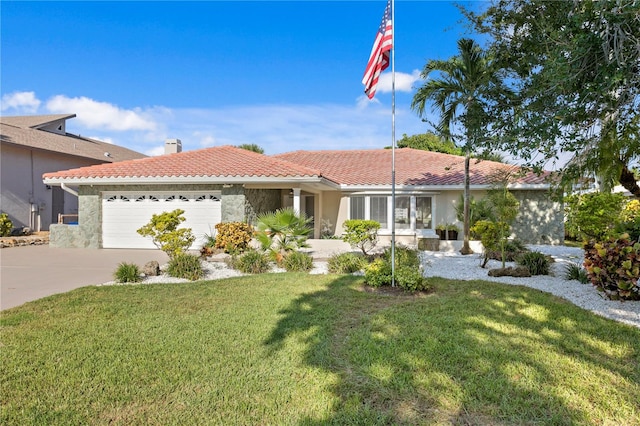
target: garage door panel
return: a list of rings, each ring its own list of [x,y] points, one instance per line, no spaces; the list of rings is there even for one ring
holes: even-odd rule
[[[103,248],[156,248],[150,238],[141,236],[135,231],[149,222],[153,214],[159,214],[177,209],[185,210],[183,216],[186,220],[181,224],[181,228],[191,228],[196,239],[191,248],[198,249],[202,246],[205,234],[211,234],[221,219],[221,203],[219,194],[187,193],[148,193],[144,194],[134,193],[123,193],[119,194],[104,194],[102,206],[103,242]]]

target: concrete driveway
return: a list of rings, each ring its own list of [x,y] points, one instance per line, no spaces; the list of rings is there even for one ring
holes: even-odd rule
[[[112,281],[114,271],[121,262],[134,263],[141,267],[148,261],[155,260],[162,265],[168,261],[166,254],[159,250],[91,249],[74,249],[52,248],[46,245],[5,248],[0,250],[0,309],[4,310],[31,301],[54,294],[66,292],[80,287]]]

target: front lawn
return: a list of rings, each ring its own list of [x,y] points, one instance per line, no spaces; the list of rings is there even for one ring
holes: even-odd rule
[[[416,296],[369,293],[362,290],[362,278],[336,275],[268,274],[189,284],[87,287],[2,312],[0,364],[1,425],[55,425],[88,424],[143,425],[229,424],[240,425],[408,424],[512,425],[533,424],[640,425],[640,330],[592,314],[548,294],[527,288],[484,282],[460,282],[431,279],[436,291]]]

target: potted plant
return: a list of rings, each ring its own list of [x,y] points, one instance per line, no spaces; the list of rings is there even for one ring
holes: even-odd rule
[[[436,226],[436,232],[441,240],[457,240],[460,229],[456,225],[449,223],[444,223]]]

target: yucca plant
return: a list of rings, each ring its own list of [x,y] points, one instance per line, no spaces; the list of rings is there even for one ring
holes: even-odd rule
[[[310,226],[312,219],[307,217],[304,213],[299,213],[291,208],[286,208],[260,215],[257,222],[257,231],[255,235],[263,250],[269,253],[279,265],[287,253],[309,246],[306,242],[312,230]]]

